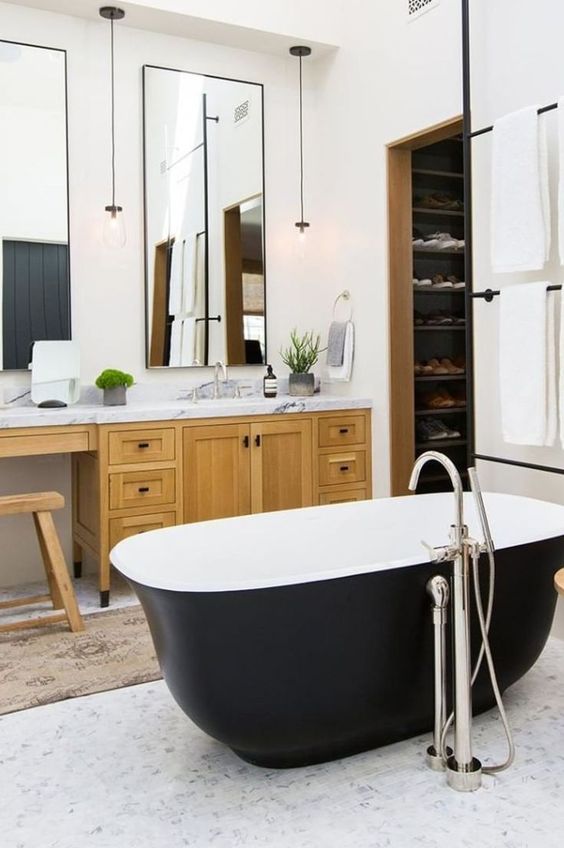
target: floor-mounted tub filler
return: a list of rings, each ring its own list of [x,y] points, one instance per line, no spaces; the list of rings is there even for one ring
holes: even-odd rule
[[[165,680],[177,703],[200,728],[250,762],[268,768],[300,766],[339,758],[430,731],[434,726],[438,760],[446,753],[446,715],[451,686],[440,684],[438,719],[435,723],[434,647],[443,641],[435,636],[427,586],[433,576],[449,580],[454,607],[458,596],[470,618],[470,662],[453,674],[456,717],[453,760],[446,765],[450,784],[462,789],[475,789],[481,780],[471,747],[467,681],[470,666],[476,668],[482,642],[477,606],[468,596],[468,557],[465,576],[455,577],[456,564],[444,558],[442,550],[422,552],[421,539],[433,549],[452,548],[449,529],[453,495],[448,493],[382,499],[233,518],[157,530],[124,540],[112,552],[112,562],[133,584],[146,613]],[[564,561],[564,506],[511,495],[484,494],[484,501],[496,546],[495,603],[488,630],[500,693],[523,676],[537,660],[549,635],[556,603],[552,577]],[[475,715],[497,703],[485,663],[479,668],[471,695]],[[470,540],[483,538],[478,507],[471,493],[461,499]],[[488,597],[489,580],[484,567],[478,575],[483,596]],[[445,647],[445,664],[450,663],[450,638]],[[468,619],[457,635],[468,636]],[[486,630],[490,602],[481,622]],[[476,546],[465,545],[468,554],[477,553]],[[447,633],[457,613],[448,615]],[[464,658],[459,639],[455,652]]]

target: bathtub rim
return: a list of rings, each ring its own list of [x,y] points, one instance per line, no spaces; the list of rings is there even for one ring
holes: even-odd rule
[[[251,527],[256,522],[264,523],[269,521],[282,522],[290,515],[322,510],[325,518],[336,513],[344,515],[368,503],[413,501],[412,495],[361,502],[309,507],[304,509],[257,514],[182,525],[147,532],[121,541],[110,552],[111,562],[123,576],[146,587],[172,591],[201,593],[210,592],[245,591],[314,582],[406,567],[430,562],[430,554],[419,544],[410,556],[393,559],[369,561],[360,565],[344,566],[285,574],[249,575],[238,573],[228,579],[215,580],[207,573],[205,577],[191,574],[188,569],[180,575],[171,574],[161,562],[157,567],[151,567],[146,542],[149,537],[153,541],[156,536],[165,544],[168,538],[176,539],[185,533],[187,550],[190,550],[190,529],[197,527],[200,534],[203,529],[217,532],[218,528],[225,528],[227,533],[235,526]],[[547,526],[535,533],[519,524],[512,526],[513,536],[498,544],[498,548],[510,548],[564,535],[564,506],[547,501],[500,493],[485,493],[486,509],[490,508],[497,502],[528,504],[558,510],[561,523]],[[451,506],[453,502],[449,493],[419,495],[416,500],[443,501]],[[448,531],[449,512],[445,512],[445,542]],[[142,569],[136,564],[144,561],[146,565]],[[465,507],[471,496],[465,494]]]

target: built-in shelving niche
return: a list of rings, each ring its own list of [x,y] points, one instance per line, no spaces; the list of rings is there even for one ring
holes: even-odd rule
[[[465,290],[460,288],[417,287],[413,279],[431,280],[438,275],[464,282],[464,246],[441,249],[421,248],[412,244],[412,238],[425,238],[436,232],[448,233],[455,239],[464,240],[464,181],[461,121],[457,119],[400,141],[388,148],[389,188],[391,419],[391,488],[394,495],[406,493],[410,470],[416,457],[426,450],[437,449],[450,457],[466,480],[468,422],[473,410],[465,403],[467,374],[416,374],[414,364],[446,358],[463,367],[466,353]],[[422,472],[418,491],[438,492],[450,488],[448,477],[437,464],[430,464]],[[459,436],[426,440],[422,427],[426,421],[438,422]],[[453,397],[459,406],[429,409],[431,398],[441,391]],[[456,317],[457,323],[433,323],[438,315]]]

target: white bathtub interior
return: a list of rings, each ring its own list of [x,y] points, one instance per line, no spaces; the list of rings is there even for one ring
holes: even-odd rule
[[[429,554],[422,545],[422,540],[434,547],[448,543],[449,527],[454,518],[454,499],[451,492],[383,499],[245,516],[184,525],[153,531],[124,540],[113,549],[110,559],[120,572],[137,583],[151,587],[178,591],[211,592],[257,589],[317,581],[418,564],[429,560]],[[497,493],[484,493],[484,500],[496,548],[506,548],[564,535],[564,506],[524,497]],[[471,494],[464,494],[465,520],[473,537],[482,540],[478,517]]]

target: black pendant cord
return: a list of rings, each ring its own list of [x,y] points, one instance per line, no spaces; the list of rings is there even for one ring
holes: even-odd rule
[[[112,205],[114,213],[115,211],[115,129],[115,83],[114,60],[114,20],[112,16],[110,21],[111,27],[111,161],[112,183]]]
[[[300,207],[301,211],[300,216],[300,222],[304,223],[304,166],[303,143],[303,88],[302,65],[302,57],[300,54],[299,59],[299,124],[300,146]]]

